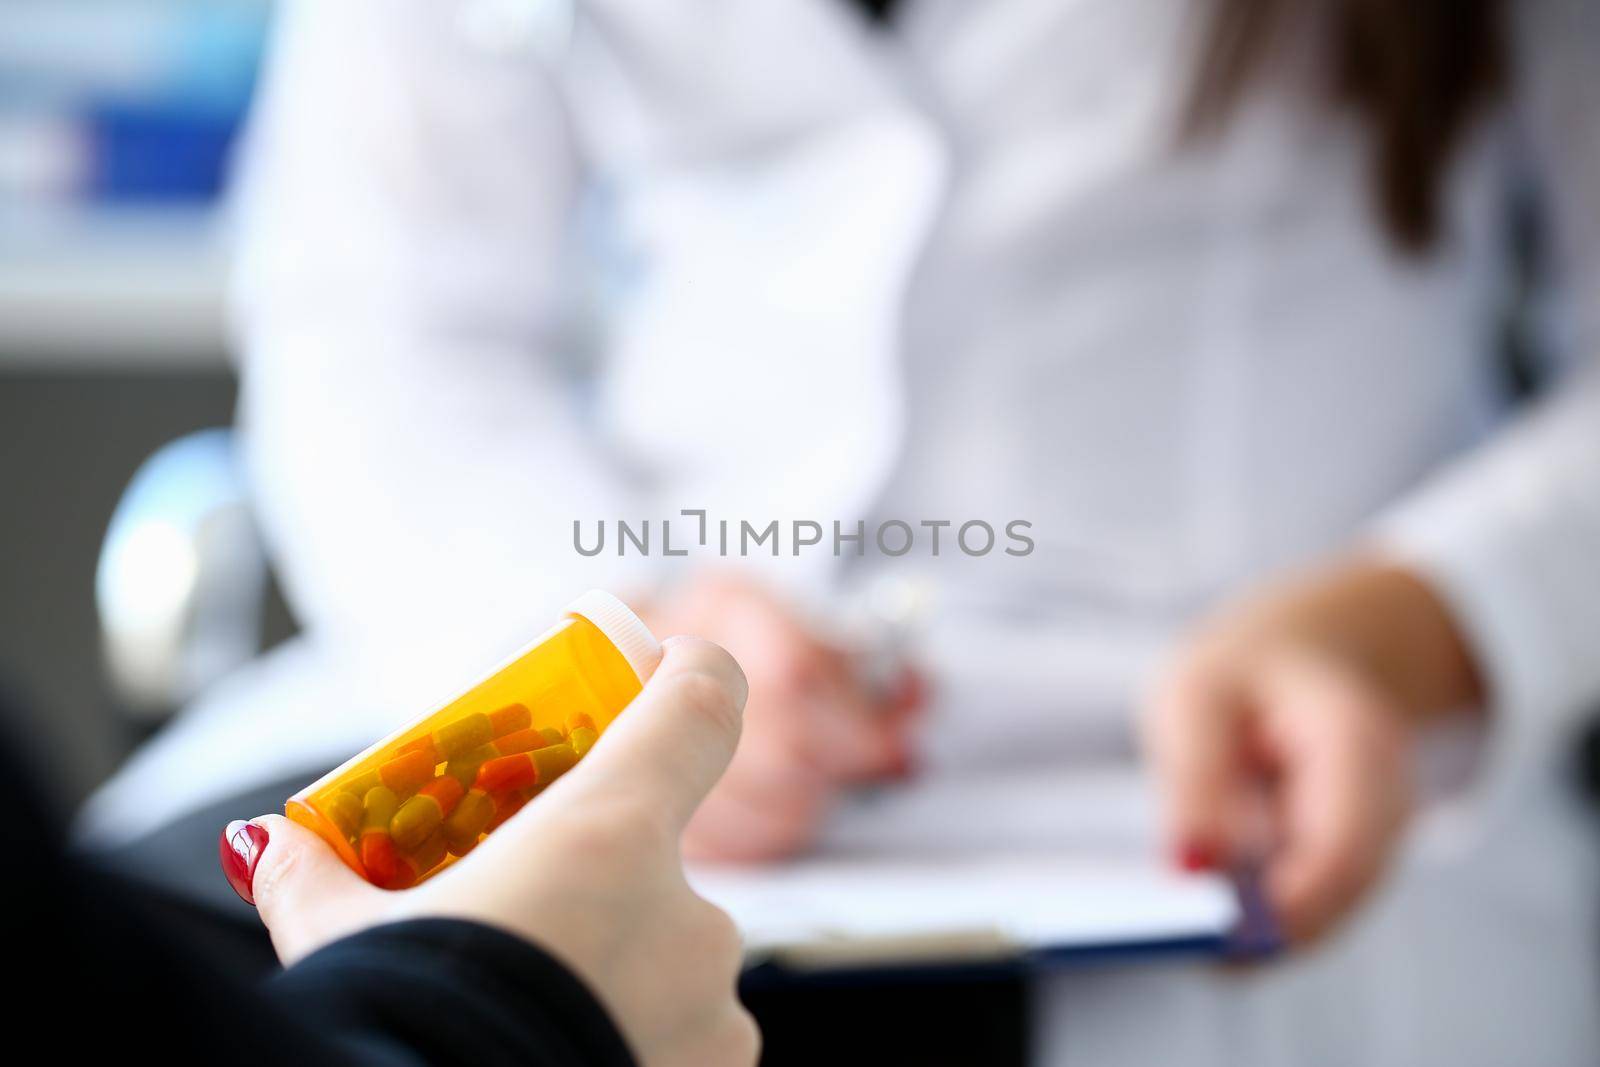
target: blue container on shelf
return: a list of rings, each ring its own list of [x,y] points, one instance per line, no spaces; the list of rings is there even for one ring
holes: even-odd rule
[[[91,107],[85,119],[92,151],[83,191],[90,200],[103,203],[204,203],[216,199],[224,185],[228,160],[241,121],[239,114],[204,109],[116,102]]]
[[[216,199],[224,185],[232,147],[249,105],[265,35],[268,7],[262,0],[94,0],[62,6],[51,0],[27,0],[12,7],[0,4],[0,39],[25,37],[39,42],[37,49],[0,48],[0,110],[60,125],[87,149],[70,173],[61,173],[56,191],[91,205],[203,205]]]
[[[168,63],[161,82],[137,97],[102,98],[88,102],[83,113],[92,150],[85,190],[90,199],[104,203],[203,203],[216,199],[224,187],[231,150],[246,111],[258,66],[265,23],[265,10],[253,4],[190,1],[174,6],[165,48]]]

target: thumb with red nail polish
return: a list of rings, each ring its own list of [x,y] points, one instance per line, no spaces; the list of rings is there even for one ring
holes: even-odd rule
[[[255,905],[283,962],[287,965],[325,944],[366,927],[387,912],[389,895],[372,886],[351,870],[318,836],[282,817],[275,815],[230,823],[221,834],[220,857],[225,876],[241,898]]]
[[[269,841],[268,832],[264,828],[245,821],[236,820],[228,824],[222,832],[219,843],[219,859],[225,876],[233,889],[246,903],[254,905],[255,901],[252,888],[256,868]]]

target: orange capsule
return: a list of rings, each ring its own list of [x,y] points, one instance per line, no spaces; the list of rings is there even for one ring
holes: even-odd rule
[[[440,806],[444,816],[448,816],[453,810],[464,794],[465,788],[456,778],[443,776],[429,783],[420,789],[418,795],[432,800]]]
[[[549,744],[540,731],[532,728],[525,728],[505,735],[496,739],[492,744],[501,755],[509,755],[533,750]]]
[[[522,788],[538,784],[538,771],[530,752],[522,752],[487,761],[480,767],[475,784],[476,789],[489,793]]]
[[[454,777],[444,776],[435,779],[422,786],[417,793],[398,808],[389,825],[390,836],[402,850],[418,849],[454,810],[464,793],[462,784]]]
[[[492,731],[492,736],[497,738],[509,733],[527,728],[531,722],[531,714],[527,706],[522,704],[511,704],[488,713]]]
[[[381,887],[388,887],[393,883],[399,871],[399,856],[392,839],[384,832],[363,832],[360,841],[360,858],[369,880]]]
[[[359,841],[359,855],[368,879],[381,886],[386,885],[395,877],[398,867],[398,855],[388,830],[389,824],[398,807],[398,801],[393,791],[382,785],[369,790],[364,799],[364,812]]]
[[[379,774],[383,784],[398,794],[410,793],[432,778],[437,762],[427,751],[413,750],[380,765]]]
[[[411,887],[417,882],[417,870],[396,848],[393,869],[388,878],[378,883],[380,887],[389,890],[403,890]]]
[[[435,765],[442,761],[438,753],[432,734],[427,734],[398,746],[395,751],[397,755],[405,755],[415,752],[425,753]]]
[[[598,732],[595,722],[589,714],[582,712],[570,714],[565,722],[569,733],[573,730],[585,728]]]
[[[509,789],[523,789],[534,786],[548,785],[577,762],[578,757],[571,745],[563,743],[487,761],[480,769],[475,788],[491,793]]]

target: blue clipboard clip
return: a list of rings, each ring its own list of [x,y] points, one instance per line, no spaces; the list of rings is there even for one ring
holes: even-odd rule
[[[1263,867],[1259,864],[1252,864],[1234,872],[1232,879],[1240,905],[1240,919],[1225,941],[1224,953],[1229,959],[1241,962],[1259,961],[1280,954],[1286,946],[1281,927],[1266,895],[1263,882]]]

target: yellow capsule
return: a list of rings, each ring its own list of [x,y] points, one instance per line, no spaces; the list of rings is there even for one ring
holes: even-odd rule
[[[418,866],[418,873],[427,873],[443,861],[446,851],[450,851],[445,842],[445,835],[439,830],[434,830],[427,839],[421,843],[411,856]]]
[[[423,786],[418,793],[399,807],[389,825],[391,835],[397,845],[403,850],[416,848],[441,825],[445,817],[451,814],[464,794],[464,788],[456,778],[445,776],[436,779]]]
[[[363,831],[380,830],[387,834],[391,822],[399,806],[398,798],[392,790],[385,786],[380,785],[369,790],[364,796],[364,815],[362,825]]]
[[[360,799],[364,798],[370,790],[383,784],[377,770],[373,769],[362,773],[343,783],[342,788]]]
[[[476,778],[478,770],[484,762],[498,757],[501,753],[493,742],[481,746],[450,761],[446,768],[446,773],[460,782],[465,787],[470,787]]]
[[[362,798],[351,792],[339,790],[326,800],[326,813],[328,817],[346,837],[351,837],[360,829],[364,809]]]
[[[441,758],[447,761],[490,742],[495,735],[489,715],[479,713],[469,715],[436,729],[433,735],[435,748]]]
[[[411,867],[412,881],[420,880],[423,876],[434,869],[445,859],[448,849],[445,837],[441,830],[436,830],[415,849],[403,857],[403,862]]]
[[[539,728],[538,732],[544,742],[544,746],[541,747],[560,744],[566,740],[566,736],[558,729],[547,727]]]
[[[597,732],[590,728],[581,726],[573,729],[569,741],[579,758],[583,757],[592,746],[598,738]]]
[[[474,847],[489,821],[495,815],[495,803],[488,794],[478,790],[472,790],[466,794],[445,822],[444,831],[449,850],[458,856],[464,855]]]
[[[571,744],[558,744],[535,750],[528,754],[537,770],[537,784],[543,786],[547,785],[576,764],[579,756]]]

